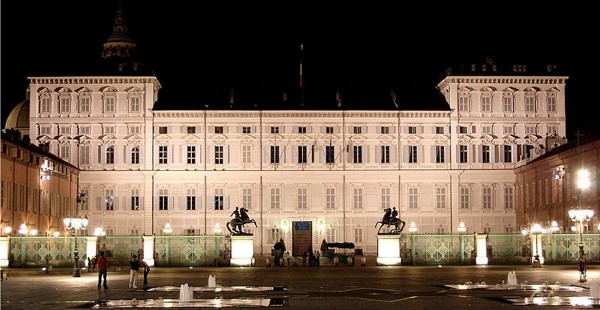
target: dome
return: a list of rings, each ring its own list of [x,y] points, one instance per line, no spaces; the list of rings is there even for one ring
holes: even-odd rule
[[[29,135],[29,100],[25,100],[17,105],[10,113],[7,118],[4,128],[7,129],[16,129],[20,131],[23,136]]]

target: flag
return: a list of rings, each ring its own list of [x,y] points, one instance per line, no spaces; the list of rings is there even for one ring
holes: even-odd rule
[[[300,47],[301,55],[300,60],[299,77],[299,82],[300,88],[303,88],[303,80],[302,63],[302,58],[303,44],[301,44]]]

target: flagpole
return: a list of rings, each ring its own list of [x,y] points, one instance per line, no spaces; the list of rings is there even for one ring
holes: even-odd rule
[[[303,72],[302,68],[303,52],[303,45],[301,42],[300,47],[300,60],[299,79],[299,83],[301,91],[301,106],[304,106],[304,101],[303,82]]]

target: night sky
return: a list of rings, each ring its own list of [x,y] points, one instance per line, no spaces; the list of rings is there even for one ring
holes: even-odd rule
[[[203,1],[123,0],[122,4],[129,34],[137,44],[141,60],[153,70],[162,85],[157,108],[228,108],[229,89],[235,89],[236,109],[254,105],[260,108],[298,108],[301,98],[298,73],[301,56],[303,65],[303,96],[306,108],[336,108],[335,93],[340,90],[344,109],[395,109],[389,98],[390,88],[397,91],[401,109],[445,108],[435,88],[448,66],[482,64],[490,56],[500,67],[520,63],[531,65],[557,64],[561,74],[569,77],[567,84],[567,135],[572,140],[578,128],[588,137],[600,135],[591,110],[596,111],[599,101],[594,92],[596,75],[599,70],[598,23],[590,4],[564,0],[557,4],[545,1],[420,1],[413,3],[406,1]],[[11,108],[25,99],[27,76],[68,74],[100,59],[103,44],[111,33],[118,0],[19,0],[1,2],[1,99],[2,127]],[[288,93],[288,101],[284,104],[281,99],[284,91]],[[300,43],[304,44],[304,53],[300,52]]]

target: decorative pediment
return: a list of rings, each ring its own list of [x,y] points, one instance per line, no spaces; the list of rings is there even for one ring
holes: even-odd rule
[[[256,139],[257,138],[249,134],[244,134],[240,139],[241,143],[244,144],[252,144]]]
[[[407,138],[407,143],[410,145],[417,145],[421,143],[422,138],[416,135],[412,135]]]
[[[352,145],[360,145],[364,144],[366,140],[363,136],[357,136],[359,135],[351,137],[350,136],[349,140]]]
[[[525,137],[525,140],[526,144],[532,145],[539,144],[537,141],[543,137],[534,134],[530,134]]]
[[[46,135],[41,135],[37,137],[36,140],[40,142],[40,144],[44,144],[48,143],[53,140],[52,138]]]
[[[307,145],[311,143],[312,139],[308,136],[303,134],[296,137],[296,143],[299,145]]]
[[[332,134],[331,134],[323,136],[320,140],[323,141],[321,142],[328,145],[331,141],[331,144],[335,144],[340,138],[339,136]]]
[[[155,138],[155,140],[157,145],[167,145],[171,138],[170,136],[166,135],[160,135]]]
[[[192,134],[186,136],[182,139],[188,144],[192,144],[196,143],[199,139],[198,137]]]
[[[76,88],[76,92],[81,94],[82,93],[90,93],[92,92],[91,89],[90,89],[86,87],[81,87],[77,89]]]
[[[462,135],[458,137],[459,144],[464,145],[471,144],[471,143],[474,138],[468,135]]]
[[[503,144],[516,144],[516,141],[518,137],[514,135],[510,134],[505,136],[502,139]]]
[[[481,137],[481,141],[486,144],[492,144],[496,138],[496,137],[490,134],[486,134]]]
[[[71,89],[70,89],[66,87],[59,87],[55,89],[56,92],[61,93],[68,93],[72,92]]]
[[[382,135],[378,137],[379,143],[382,145],[387,145],[391,144],[394,140],[394,138],[392,136],[388,135]]]
[[[104,142],[111,140],[116,140],[116,137],[115,136],[111,134],[106,134],[108,135],[103,135],[98,138]]]
[[[115,93],[117,92],[116,88],[109,86],[104,86],[106,87],[101,87],[100,90],[101,92],[106,93]]]
[[[433,138],[435,145],[445,145],[449,144],[449,139],[447,136],[443,135],[435,135]]]
[[[71,139],[71,137],[67,135],[58,135],[60,136],[56,136],[55,139],[59,141],[59,143],[66,143],[70,141]]]

